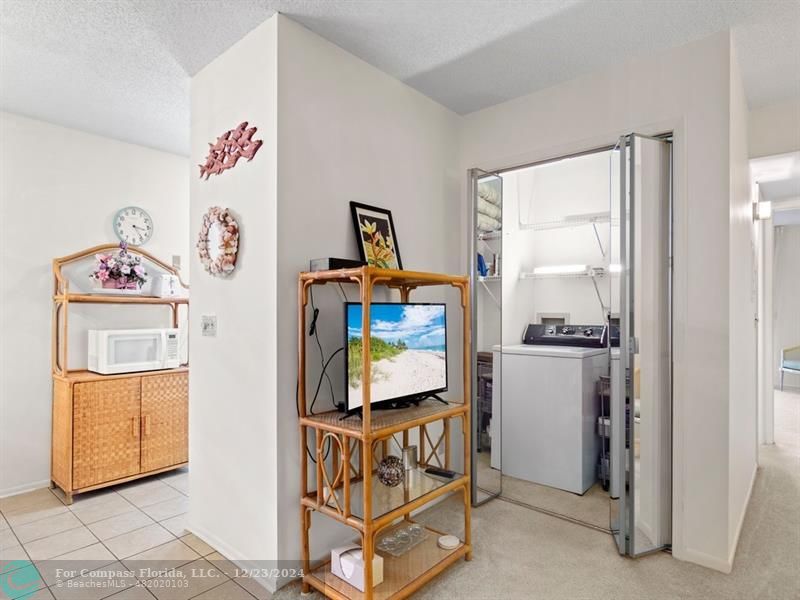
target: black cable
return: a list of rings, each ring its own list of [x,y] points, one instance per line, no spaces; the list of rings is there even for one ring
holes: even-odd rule
[[[323,365],[321,374],[309,409],[310,414],[313,415],[314,414],[313,409],[319,393],[322,384],[323,376],[327,377],[326,370],[331,361],[338,353],[343,351],[345,347],[340,347],[331,355]]]
[[[309,414],[314,416],[314,407],[319,395],[323,379],[327,379],[331,396],[331,401],[337,409],[340,405],[336,402],[335,395],[330,377],[327,373],[327,368],[332,360],[338,353],[343,351],[344,347],[339,348],[326,360],[324,356],[324,352],[320,340],[317,326],[317,322],[320,312],[315,306],[313,296],[313,286],[309,288],[312,311],[312,320],[309,329],[309,335],[314,337],[319,349],[322,368],[311,404],[309,408]],[[300,415],[299,402],[299,379],[296,383],[296,409],[299,420]],[[316,459],[308,448],[306,439],[306,451],[310,459],[316,464]],[[327,459],[331,446],[329,439],[323,458],[323,461]]]
[[[323,367],[323,373],[328,382],[332,405],[333,404],[338,410],[340,407],[336,400],[335,395],[330,377],[325,371],[325,355],[319,337],[319,333],[317,325],[317,321],[319,316],[319,310],[315,307],[313,291],[313,286],[310,286],[309,290],[310,294],[310,300],[313,312],[312,321],[309,330],[309,335],[314,337],[319,350],[321,363]]]
[[[298,419],[300,418],[299,401],[299,379],[296,383],[296,407]],[[314,464],[316,464],[316,459],[309,449],[307,445],[307,438],[304,445],[307,453]],[[328,438],[327,443],[327,449],[326,449],[323,457],[323,461],[327,459],[328,454],[330,450],[331,444],[330,440]],[[320,382],[321,384],[321,377]],[[319,390],[319,384],[318,387]]]

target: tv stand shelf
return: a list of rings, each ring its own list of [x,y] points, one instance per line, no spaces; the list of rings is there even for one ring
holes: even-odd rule
[[[414,426],[424,425],[446,418],[457,417],[468,410],[468,406],[463,403],[452,403],[445,405],[433,400],[425,400],[417,406],[399,409],[380,411],[375,411],[371,419],[370,430],[365,438],[362,419],[355,415],[345,418],[343,413],[339,411],[329,411],[301,418],[301,424],[335,433],[340,433],[360,439],[383,439]]]
[[[303,565],[303,593],[310,592],[312,587],[328,597],[340,600],[356,598],[365,600],[406,598],[461,557],[471,560],[470,503],[470,402],[443,403],[433,399],[424,400],[417,405],[391,410],[374,410],[370,403],[370,309],[374,285],[399,290],[401,302],[408,302],[412,291],[418,287],[445,286],[458,289],[463,316],[462,341],[463,398],[470,398],[471,332],[468,277],[409,271],[386,270],[368,266],[354,269],[300,273],[298,283],[298,403],[301,462],[301,541]],[[306,362],[307,314],[310,285],[357,284],[362,307],[363,355],[361,378],[362,403],[361,414],[344,417],[344,412],[332,411],[309,415],[306,406]],[[399,558],[384,553],[384,581],[372,587],[372,559],[378,539],[399,520],[410,521],[413,512],[449,493],[460,493],[464,509],[464,534],[461,544],[453,550],[441,550],[437,544],[438,532],[430,530],[427,539]],[[353,528],[360,535],[365,565],[365,591],[361,592],[331,573],[329,561],[311,568],[309,534],[313,511]],[[377,466],[388,454],[391,441],[401,444],[396,435],[401,434],[403,447],[408,446],[413,432],[417,439],[419,468],[406,472],[404,481],[395,487],[387,487],[377,479]],[[451,422],[454,418],[460,421],[463,440],[463,472],[449,479],[425,473],[427,465],[452,469],[451,440]]]

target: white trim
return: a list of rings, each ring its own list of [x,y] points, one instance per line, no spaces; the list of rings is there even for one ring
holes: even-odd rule
[[[730,559],[726,560],[689,548],[683,550],[678,556],[673,550],[673,556],[683,561],[692,563],[717,571],[730,575],[732,568],[732,562]]]
[[[754,467],[744,504],[740,515],[738,521],[735,534],[729,551],[728,560],[729,568],[728,573],[732,569],[737,548],[740,536],[751,498],[758,472],[758,463]]]
[[[0,490],[0,498],[5,498],[44,488],[48,488],[51,480],[47,479],[20,485]]]
[[[264,568],[263,561],[248,560],[241,557],[239,552],[236,551],[226,543],[202,528],[198,527],[191,523],[188,523],[186,528],[192,533],[210,546],[228,560],[244,571],[249,572],[263,572]],[[279,588],[296,578],[249,577],[253,580],[266,589],[270,594],[274,594]]]

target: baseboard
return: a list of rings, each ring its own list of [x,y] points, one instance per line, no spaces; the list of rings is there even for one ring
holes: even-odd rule
[[[717,571],[728,574],[732,571],[732,562],[727,560],[698,551],[687,548],[680,552],[673,546],[673,557],[683,561],[695,564]]]
[[[51,484],[49,479],[24,484],[0,490],[0,498],[4,498],[17,495],[47,487]]]
[[[241,569],[246,572],[259,573],[264,571],[264,561],[258,561],[245,559],[241,557],[237,551],[211,533],[188,522],[187,529],[196,536],[208,544],[222,555]],[[250,577],[267,590],[270,594],[274,594],[279,588],[287,582],[278,577],[274,578],[270,577]]]
[[[758,470],[758,464],[756,464],[753,471],[746,497],[733,540],[732,544],[729,551],[728,561],[731,571],[733,566],[736,551],[738,547],[739,538],[741,533],[751,498],[752,493],[754,488]]]
[[[800,385],[794,385],[786,383],[783,390],[785,392],[795,393],[800,392]],[[779,383],[774,387],[774,391],[781,391]]]
[[[755,484],[758,469],[757,465],[753,471],[748,491],[742,512],[739,519],[733,541],[726,559],[722,559],[717,556],[713,556],[690,548],[685,548],[681,550],[673,546],[673,556],[677,559],[692,563],[727,574],[731,574],[739,538]]]

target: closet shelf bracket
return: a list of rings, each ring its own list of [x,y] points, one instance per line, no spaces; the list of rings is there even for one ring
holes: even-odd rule
[[[597,223],[596,222],[592,222],[592,227],[599,247],[602,257],[605,258],[606,254],[601,241],[597,227]]]
[[[500,302],[491,290],[487,284],[486,280],[483,278],[479,278],[478,280],[481,284],[484,289],[498,308],[502,308]]]

